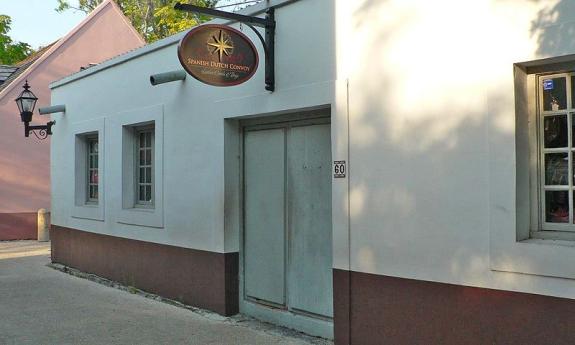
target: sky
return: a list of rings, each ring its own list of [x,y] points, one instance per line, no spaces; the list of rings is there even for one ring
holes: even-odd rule
[[[57,6],[57,0],[0,0],[0,14],[4,14],[10,16],[12,20],[10,35],[14,41],[25,42],[29,44],[35,49],[41,46],[44,46],[64,36],[73,28],[82,21],[85,16],[83,12],[75,12],[71,10],[59,13],[54,10]],[[77,4],[77,0],[72,2]]]
[[[9,15],[12,19],[11,31],[8,33],[13,40],[28,43],[35,49],[41,46],[47,45],[64,36],[85,18],[85,14],[80,11],[69,10],[59,13],[54,10],[57,6],[57,0],[0,0],[0,14]],[[253,2],[248,0],[222,0],[218,2],[218,6],[233,4],[244,2]],[[242,6],[232,6],[223,8],[225,10],[235,10]],[[71,6],[77,6],[78,0],[70,0]]]

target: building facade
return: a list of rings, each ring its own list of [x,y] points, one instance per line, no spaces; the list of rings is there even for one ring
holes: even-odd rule
[[[255,76],[244,84],[225,88],[205,85],[188,76],[186,80],[151,86],[149,75],[181,69],[176,50],[183,33],[52,83],[52,104],[66,104],[66,115],[53,115],[57,123],[52,143],[53,260],[226,315],[240,312],[316,335],[335,338],[336,344],[527,344],[570,344],[575,338],[570,328],[575,310],[573,224],[573,117],[575,56],[573,2],[567,1],[329,1],[273,1],[247,8],[244,13],[261,15],[268,5],[276,8],[275,92],[264,91],[263,59]],[[252,39],[262,58],[265,54],[255,35],[244,25],[232,24]],[[93,171],[98,171],[99,183],[90,183]]]
[[[29,58],[14,66],[0,66],[0,231],[0,240],[35,239],[37,235],[37,211],[41,208],[50,209],[50,162],[49,141],[40,141],[32,135],[28,138],[24,138],[24,129],[15,101],[23,89],[26,79],[38,99],[37,107],[50,105],[50,90],[48,86],[51,81],[73,73],[91,64],[98,63],[117,55],[142,46],[145,42],[132,26],[112,0],[106,0],[64,37],[40,50]],[[49,120],[45,117],[35,114],[33,124],[44,124]]]

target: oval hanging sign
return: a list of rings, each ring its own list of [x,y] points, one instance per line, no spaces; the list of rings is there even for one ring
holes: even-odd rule
[[[196,27],[187,33],[180,42],[178,48],[178,56],[181,64],[188,73],[201,82],[216,86],[231,86],[240,84],[250,79],[257,70],[259,60],[257,50],[248,37],[241,32],[228,26],[208,24]]]

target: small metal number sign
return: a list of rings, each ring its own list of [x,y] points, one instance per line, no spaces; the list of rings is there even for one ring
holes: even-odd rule
[[[345,178],[346,176],[346,162],[344,161],[334,161],[334,178]]]

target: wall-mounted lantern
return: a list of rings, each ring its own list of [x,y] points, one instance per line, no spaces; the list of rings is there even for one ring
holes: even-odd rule
[[[32,120],[34,108],[38,99],[31,91],[27,81],[23,87],[24,89],[16,100],[15,100],[19,109],[22,122],[24,122],[25,128],[25,137],[29,137],[29,133],[31,132],[39,139],[46,139],[48,135],[52,135],[51,128],[55,123],[55,121],[51,121],[44,125],[31,125],[29,124]],[[34,132],[38,130],[38,133]]]

